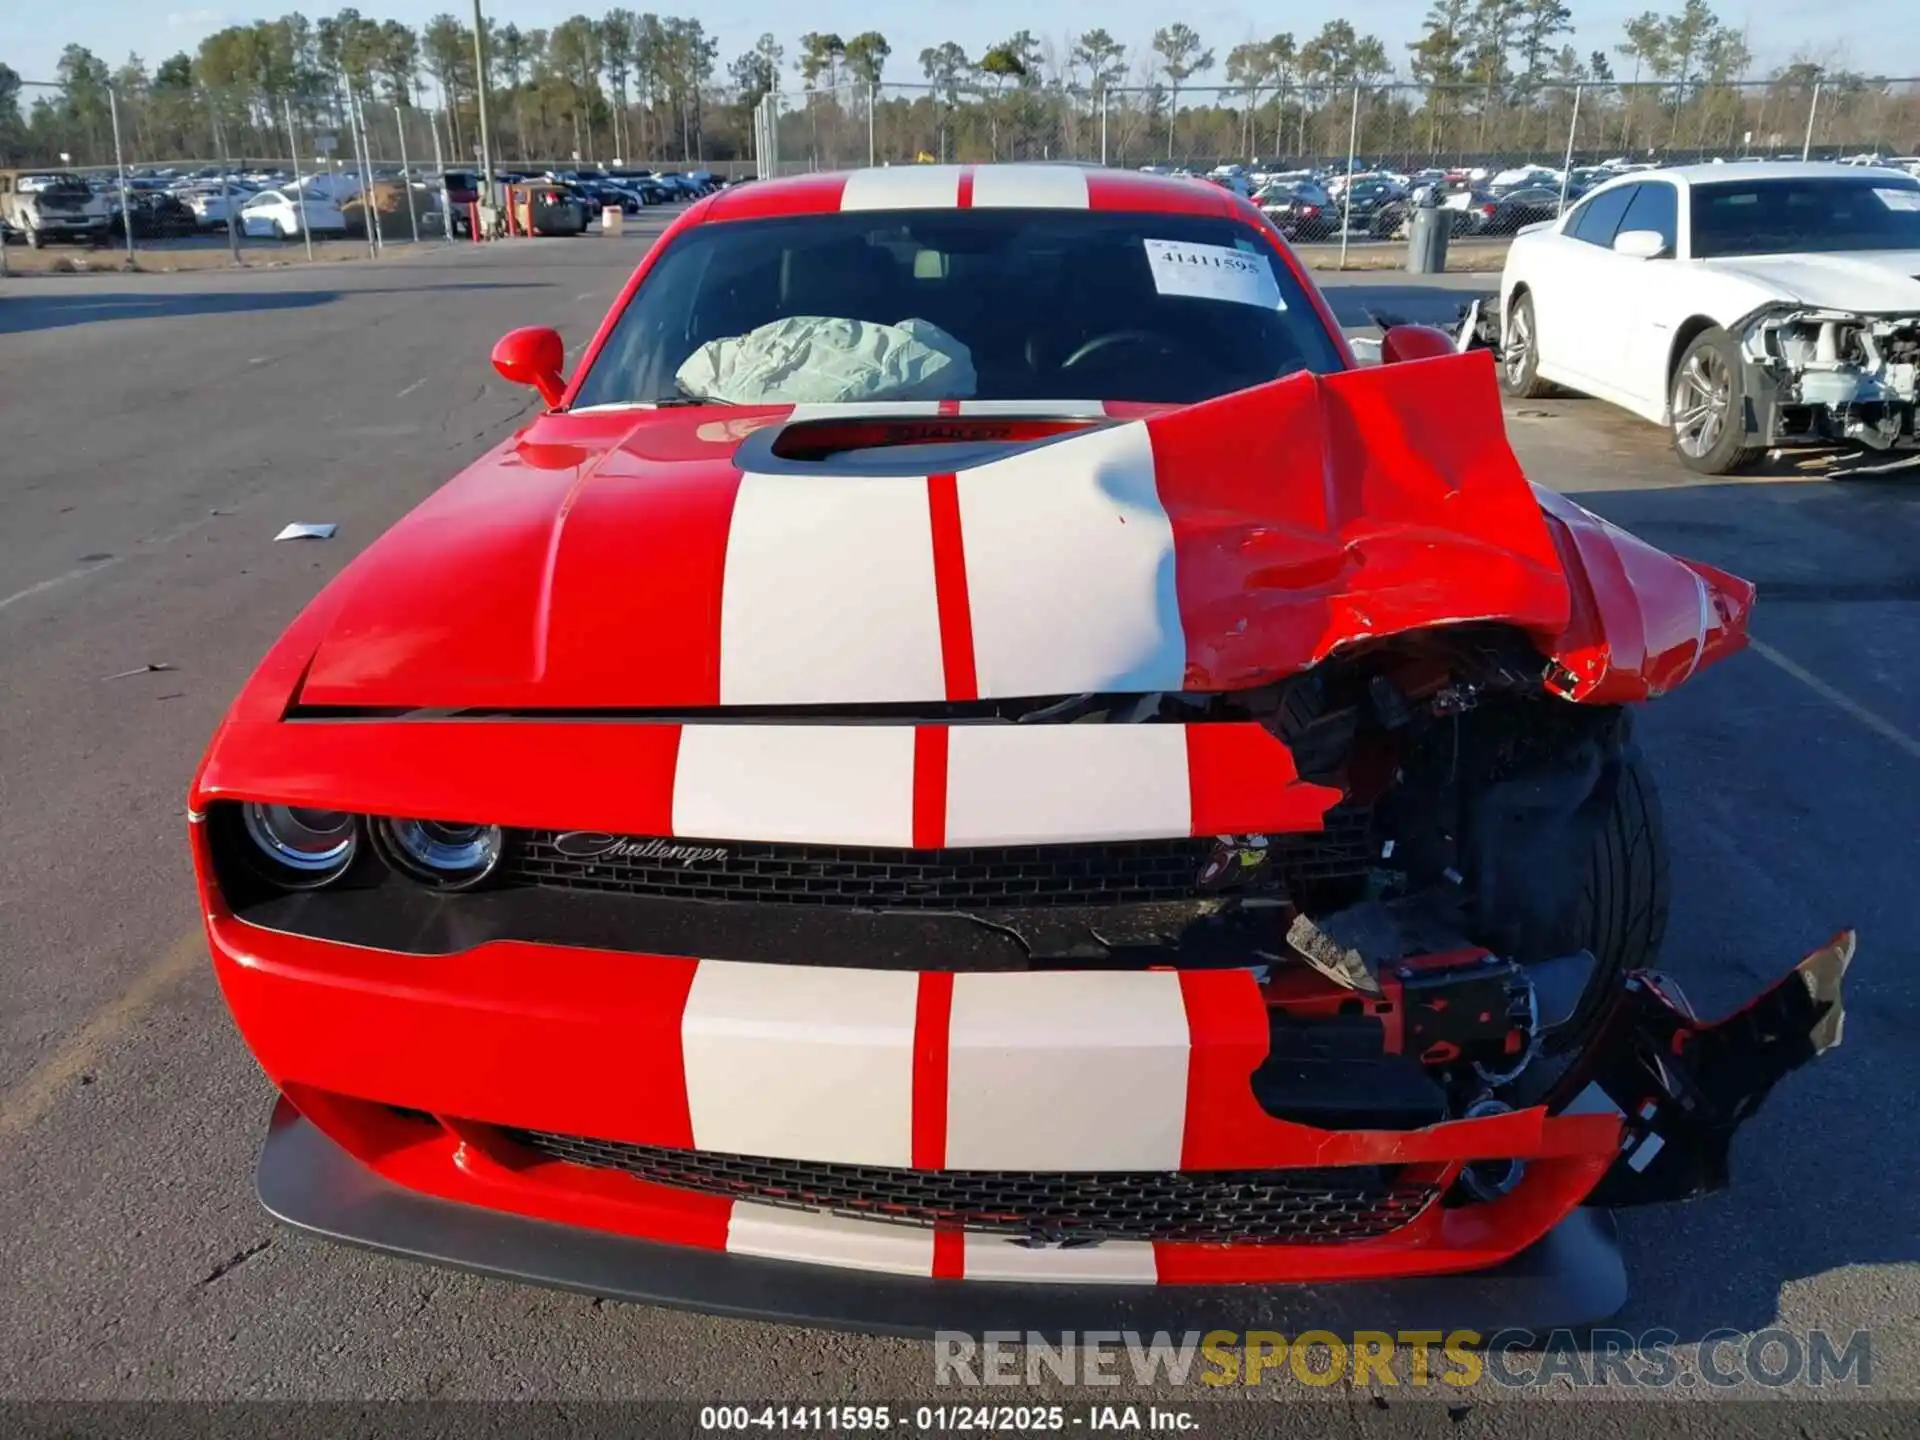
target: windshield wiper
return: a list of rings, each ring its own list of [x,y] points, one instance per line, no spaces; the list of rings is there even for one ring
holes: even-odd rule
[[[731,405],[735,403],[720,398],[702,395],[688,389],[676,379],[675,386],[676,394],[650,402],[657,408],[664,408],[694,405]]]

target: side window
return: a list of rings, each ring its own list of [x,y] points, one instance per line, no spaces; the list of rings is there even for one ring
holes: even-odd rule
[[[1660,234],[1670,253],[1675,253],[1677,245],[1677,195],[1674,187],[1668,183],[1647,182],[1639,185],[1617,228],[1617,232],[1644,230]]]
[[[1575,239],[1604,248],[1610,247],[1625,211],[1643,187],[1636,184],[1607,190],[1584,202],[1573,215],[1565,233]]]

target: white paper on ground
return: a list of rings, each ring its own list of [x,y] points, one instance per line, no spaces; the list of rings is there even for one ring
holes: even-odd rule
[[[1144,244],[1157,293],[1227,301],[1273,310],[1286,309],[1268,261],[1260,256],[1230,247],[1146,239]]]
[[[337,529],[337,525],[333,523],[289,523],[274,538],[276,542],[300,539],[328,539],[333,537]]]

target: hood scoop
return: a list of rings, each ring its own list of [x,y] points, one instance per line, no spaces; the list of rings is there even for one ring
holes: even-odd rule
[[[921,475],[965,469],[997,460],[1047,442],[1081,434],[1104,423],[1083,417],[962,415],[944,416],[851,416],[798,421],[757,431],[745,439],[733,457],[740,470],[756,474],[880,474]]]

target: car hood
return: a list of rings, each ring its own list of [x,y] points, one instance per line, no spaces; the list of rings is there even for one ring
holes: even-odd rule
[[[1553,497],[1563,516],[1550,521],[1507,446],[1491,362],[1472,354],[1316,377],[1305,374],[1190,407],[1128,419],[1104,414],[1067,433],[1033,438],[1018,423],[927,416],[925,440],[964,439],[944,450],[904,445],[813,461],[781,458],[782,443],[818,411],[692,409],[546,416],[443,488],[353,562],[294,632],[304,649],[278,663],[303,671],[285,699],[304,707],[541,711],[847,707],[1105,692],[1231,689],[1267,683],[1366,638],[1467,621],[1506,621],[1566,650],[1569,691],[1604,692],[1621,643],[1633,658],[1674,649],[1692,670],[1707,656],[1709,626],[1738,629],[1690,569]],[[1671,592],[1671,613],[1647,620],[1632,595],[1650,584]]]
[[[1920,313],[1920,250],[1721,258],[1700,262],[1708,269],[1743,279],[1783,300],[1811,307],[1868,314]]]

